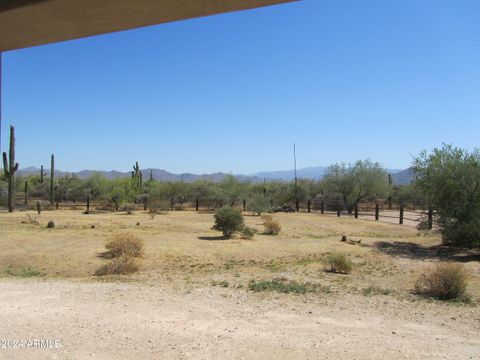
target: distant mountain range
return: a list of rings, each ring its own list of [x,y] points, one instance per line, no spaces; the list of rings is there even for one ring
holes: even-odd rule
[[[148,180],[151,172],[155,180],[164,181],[179,181],[190,182],[200,180],[220,181],[230,174],[220,172],[208,174],[194,174],[190,173],[176,174],[160,169],[148,169],[141,169],[145,180]],[[265,179],[268,180],[289,181],[294,179],[294,170],[260,172],[247,175],[233,175],[238,179],[242,181],[261,182]],[[131,172],[122,172],[114,170],[108,171],[83,170],[75,173],[79,178],[84,179],[88,178],[96,173],[100,174],[109,179],[127,177],[131,176]],[[310,167],[297,169],[297,177],[302,178],[320,180],[325,174],[328,168],[322,165],[317,167]],[[402,170],[386,169],[392,176],[394,183],[398,185],[410,184],[414,177],[414,172],[410,169]],[[40,175],[40,169],[33,167],[29,167],[18,170],[18,176]],[[58,177],[64,176],[67,172],[55,170],[55,175]],[[49,172],[44,170],[48,176]]]

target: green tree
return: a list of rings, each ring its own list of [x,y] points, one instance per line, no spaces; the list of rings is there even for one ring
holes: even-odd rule
[[[352,214],[355,205],[362,201],[380,198],[387,196],[389,188],[388,175],[379,163],[367,159],[358,161],[353,164],[334,164],[329,167],[323,181],[323,183],[327,191],[333,194],[342,200],[348,212]]]
[[[255,213],[259,215],[260,215],[264,212],[268,212],[271,208],[270,200],[263,194],[255,194],[254,196],[250,197],[247,203],[247,210]]]
[[[414,159],[413,166],[418,178],[416,183],[423,191],[436,211],[438,224],[442,233],[444,243],[454,245],[471,247],[480,245],[480,154],[477,148],[471,153],[466,150],[444,144],[441,148],[436,148],[430,154],[425,151],[421,152],[418,157]]]
[[[215,222],[213,229],[221,231],[226,238],[230,237],[234,232],[241,231],[244,225],[244,221],[242,216],[240,212],[230,207],[224,207],[217,210],[214,216]]]

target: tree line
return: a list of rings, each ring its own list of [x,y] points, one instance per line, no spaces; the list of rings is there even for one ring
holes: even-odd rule
[[[423,150],[413,161],[412,168],[417,177],[411,185],[397,186],[392,183],[391,177],[380,164],[371,160],[360,160],[350,164],[338,163],[328,167],[325,175],[321,180],[301,179],[296,182],[271,181],[260,183],[241,181],[230,175],[218,182],[202,180],[191,182],[160,182],[142,172],[138,162],[134,164],[131,176],[126,178],[108,179],[97,173],[86,179],[81,179],[73,173],[55,179],[53,154],[51,158],[50,178],[42,169],[37,176],[20,177],[15,175],[20,165],[15,161],[15,143],[14,128],[10,127],[9,153],[3,153],[3,170],[0,176],[0,205],[6,205],[11,213],[14,209],[15,201],[23,192],[24,204],[30,199],[48,199],[50,203],[90,201],[111,203],[115,210],[137,203],[159,209],[201,201],[210,207],[235,206],[241,202],[249,204],[247,210],[260,213],[284,204],[296,204],[317,199],[352,213],[355,207],[361,202],[386,200],[398,203],[419,203],[435,209],[436,222],[445,243],[464,246],[480,246],[480,153],[478,148],[471,152],[445,144],[429,153]]]

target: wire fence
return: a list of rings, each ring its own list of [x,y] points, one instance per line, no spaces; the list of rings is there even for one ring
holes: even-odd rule
[[[432,230],[435,212],[432,208],[418,202],[400,203],[395,203],[391,201],[375,202],[360,202],[348,210],[345,205],[337,202],[318,200],[308,200],[299,202],[293,206],[289,204],[277,205],[272,201],[271,211],[284,212],[297,212],[323,214],[333,216],[375,220],[401,224],[407,222]],[[185,211],[212,212],[224,206],[231,206],[242,211],[249,211],[248,200],[239,200],[228,203],[226,201],[197,198],[189,201],[182,199],[173,198],[153,207],[146,198],[124,207],[110,201],[101,202],[88,200],[85,202],[57,202],[53,204],[46,200],[39,200],[31,199],[21,205],[16,206],[17,210],[35,210],[39,212],[46,210],[80,210],[86,213],[97,212],[126,211]]]

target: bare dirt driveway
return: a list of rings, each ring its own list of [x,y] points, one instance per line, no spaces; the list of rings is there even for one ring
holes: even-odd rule
[[[175,291],[170,288],[141,283],[109,282],[90,282],[69,280],[0,279],[0,338],[24,342],[15,348],[0,348],[0,359],[334,359],[480,359],[480,313],[477,307],[438,304],[437,302],[414,301],[379,295],[370,297],[352,294],[314,294],[300,295],[268,293],[254,293],[241,289],[214,287],[199,287],[186,291]],[[51,348],[40,348],[28,340],[50,340]]]

